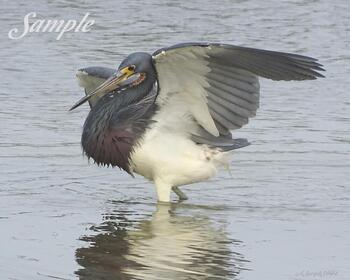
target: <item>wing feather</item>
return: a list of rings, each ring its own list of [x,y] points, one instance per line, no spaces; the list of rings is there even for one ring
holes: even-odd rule
[[[105,67],[93,66],[94,67],[89,67],[80,69],[77,71],[76,76],[78,80],[79,85],[84,88],[85,92],[86,95],[93,91],[115,73],[115,69]],[[91,108],[96,105],[96,104],[100,97],[96,96],[93,97],[89,99],[90,108]]]
[[[188,112],[201,127],[216,137],[220,135],[230,135],[229,130],[237,129],[248,123],[249,118],[255,116],[259,106],[260,90],[258,76],[274,80],[307,80],[324,76],[317,71],[324,71],[321,64],[314,58],[300,55],[221,44],[193,43],[187,43],[157,50],[153,55],[154,63],[158,74],[159,88],[157,103],[166,107],[173,95],[180,94],[183,99],[183,106],[188,107]]]

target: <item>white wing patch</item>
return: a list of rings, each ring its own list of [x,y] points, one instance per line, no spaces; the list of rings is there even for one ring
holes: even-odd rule
[[[208,62],[204,59],[206,56],[204,48],[187,48],[174,53],[170,52],[158,54],[156,62],[156,66],[158,74],[159,84],[160,90],[157,102],[160,107],[167,106],[167,103],[174,99],[170,98],[175,94],[181,94],[181,105],[187,109],[189,114],[203,127],[214,136],[219,136],[219,132],[209,111],[206,87],[207,88],[210,86],[205,77],[210,72],[210,68],[208,66]],[[180,99],[176,98],[177,102]]]

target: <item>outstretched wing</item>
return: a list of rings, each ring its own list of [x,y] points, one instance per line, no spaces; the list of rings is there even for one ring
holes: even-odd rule
[[[323,76],[317,71],[323,71],[320,64],[313,58],[299,55],[221,44],[185,43],[166,48],[160,49],[153,53],[153,57],[158,76],[159,90],[157,102],[160,106],[167,106],[173,95],[182,94],[183,100],[183,106],[187,106],[192,117],[209,133],[217,137],[221,135],[230,135],[229,130],[237,129],[248,123],[249,118],[255,116],[259,103],[259,85],[258,76],[274,80],[308,80]]]
[[[87,95],[94,90],[104,82],[115,73],[116,70],[112,69],[113,68],[101,67],[86,67],[88,68],[83,68],[78,70],[76,74],[77,80],[78,78],[79,85],[85,89],[85,94]],[[92,108],[96,104],[100,97],[98,96],[93,96],[93,97],[89,99],[90,108]]]

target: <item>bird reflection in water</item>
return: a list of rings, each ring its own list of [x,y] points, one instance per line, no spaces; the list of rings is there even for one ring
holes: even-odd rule
[[[246,269],[244,265],[246,261],[241,254],[231,251],[241,243],[237,240],[229,239],[225,234],[224,230],[213,226],[207,218],[199,215],[186,216],[177,214],[176,209],[182,204],[157,204],[157,209],[150,220],[134,221],[128,220],[133,213],[115,210],[112,214],[104,215],[104,222],[97,226],[92,227],[94,234],[79,238],[89,243],[89,247],[77,248],[76,253],[76,260],[81,267],[76,273],[80,279],[114,279],[118,280],[131,279],[143,279],[147,280],[174,279],[185,280],[235,279],[242,269]]]

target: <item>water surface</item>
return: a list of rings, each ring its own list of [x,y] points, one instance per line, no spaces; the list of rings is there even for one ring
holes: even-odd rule
[[[327,279],[344,280],[350,278],[350,190],[350,109],[349,81],[350,69],[350,7],[347,1],[258,1],[164,1],[107,1],[24,0],[8,2],[1,1],[0,28],[1,85],[0,100],[0,279],[244,279]],[[261,81],[262,99],[259,114],[245,127],[236,133],[236,137],[247,137],[253,144],[236,152],[229,172],[224,170],[213,180],[183,188],[191,200],[180,204],[157,205],[154,187],[142,178],[134,179],[116,169],[98,168],[83,158],[79,142],[82,125],[88,111],[87,105],[68,114],[67,109],[83,94],[73,75],[78,68],[94,65],[116,67],[127,54],[136,51],[153,51],[158,48],[185,41],[216,41],[315,56],[325,65],[327,78],[315,81],[299,82],[281,82]],[[14,27],[21,27],[24,14],[35,10],[40,18],[81,19],[86,11],[97,21],[90,33],[68,33],[59,41],[55,40],[56,34],[35,33],[15,42],[7,38],[7,32]]]

